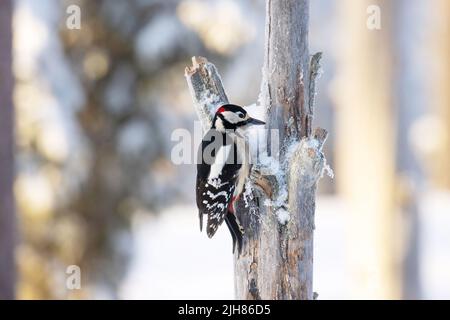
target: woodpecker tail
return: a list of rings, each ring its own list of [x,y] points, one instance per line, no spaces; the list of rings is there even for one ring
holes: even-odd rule
[[[200,231],[202,231],[203,227],[203,214],[200,210],[199,212],[199,217],[200,227]]]
[[[233,254],[235,251],[236,244],[237,242],[238,250],[238,255],[240,255],[242,249],[243,237],[243,229],[239,223],[236,217],[232,212],[228,211],[225,217],[225,221],[228,227],[232,237],[233,243]]]

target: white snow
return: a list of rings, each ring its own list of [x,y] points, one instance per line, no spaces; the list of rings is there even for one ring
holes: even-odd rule
[[[244,187],[244,191],[242,195],[245,203],[245,204],[246,209],[249,205],[249,201],[253,199],[253,185],[251,181],[249,180],[247,180]]]
[[[334,172],[332,168],[330,166],[326,161],[326,158],[325,160],[324,168],[322,174],[323,177],[323,172],[325,172],[329,178],[334,179]]]
[[[198,213],[196,208],[192,206],[177,206],[165,210],[158,218],[144,214],[138,214],[133,221],[133,227],[135,239],[133,249],[133,259],[128,273],[119,290],[119,296],[124,299],[233,299],[234,292],[232,242],[227,227],[221,226],[213,238],[209,239],[204,232],[200,233],[198,225]]]
[[[289,142],[284,163],[280,164],[278,160],[272,157],[268,156],[266,152],[262,152],[259,157],[259,168],[262,174],[269,175],[273,175],[276,177],[278,184],[277,193],[274,197],[274,199],[265,199],[263,203],[266,206],[275,208],[278,219],[281,224],[285,224],[289,219],[289,212],[284,209],[287,205],[288,196],[287,183],[284,174],[284,170],[280,170],[288,166],[295,152],[300,152],[304,153],[301,158],[305,160],[299,165],[299,174],[304,174],[306,170],[313,166],[312,160],[306,153],[310,148],[318,149],[319,145],[317,139],[304,139],[299,142],[295,141]],[[324,159],[324,165],[320,174],[321,178],[325,172],[332,178],[335,176],[330,166],[326,163],[326,159]]]
[[[276,177],[278,184],[277,193],[273,200],[267,199],[263,202],[265,206],[270,206],[276,208],[280,208],[286,205],[286,202],[288,198],[288,192],[283,170],[281,170],[279,161],[276,159],[267,155],[264,151],[261,155],[260,153],[259,161],[261,173],[265,175],[272,175]]]
[[[198,218],[196,208],[189,206],[178,206],[167,209],[158,218],[141,214],[134,219],[133,226],[135,240],[133,248],[133,257],[128,274],[122,284],[119,294],[122,299],[234,299],[233,260],[231,252],[231,238],[226,227],[221,226],[213,239],[208,239],[206,235],[198,231]],[[315,220],[316,227],[314,241],[314,291],[318,292],[320,299],[349,299],[354,297],[349,284],[354,276],[350,272],[348,255],[352,255],[351,246],[347,241],[348,228],[353,226],[345,202],[338,196],[321,196],[317,197]],[[420,270],[422,279],[423,299],[450,299],[450,255],[448,254],[450,246],[450,217],[448,209],[450,205],[450,192],[429,192],[419,200],[420,208],[421,241],[419,246],[421,263]]]
[[[209,90],[205,90],[199,102],[198,101],[199,105],[206,105],[209,111],[212,115],[215,113],[221,102],[221,97],[213,93]]]
[[[421,285],[423,289],[423,298],[428,299],[450,299],[450,201],[450,192],[438,192],[427,192],[419,201],[419,215],[420,234],[419,239],[421,239],[419,246],[419,253]]]
[[[119,297],[123,299],[234,299],[234,284],[233,257],[231,253],[231,238],[226,227],[220,227],[213,239],[208,239],[205,233],[199,233],[197,211],[195,207],[187,206],[178,206],[167,209],[158,218],[143,214],[138,214],[133,221],[133,230],[135,238],[130,269],[119,290]],[[337,197],[319,197],[317,203],[316,222],[317,228],[315,233],[314,250],[315,258],[314,271],[315,279],[314,288],[319,294],[319,299],[348,298],[348,287],[346,283],[350,275],[346,272],[345,261],[345,208]]]
[[[307,155],[308,149],[319,149],[319,142],[315,139],[309,138],[307,139],[303,139],[299,142],[292,142],[288,149],[286,158],[289,162],[296,151],[302,153],[301,159],[305,159],[300,165],[300,174],[304,174],[308,170],[314,166],[312,159]],[[330,166],[327,162],[325,157],[323,158],[324,162],[319,178],[322,178],[325,172],[332,180],[334,177],[334,172]],[[312,161],[308,161],[309,158]]]
[[[267,152],[262,152],[259,156],[259,161],[261,173],[265,175],[273,175],[278,176],[282,173],[280,169],[280,165],[277,159],[274,158],[270,156],[268,156]]]
[[[283,208],[279,208],[276,212],[276,215],[278,219],[278,222],[282,225],[284,225],[288,223],[290,219],[290,215],[288,211]]]

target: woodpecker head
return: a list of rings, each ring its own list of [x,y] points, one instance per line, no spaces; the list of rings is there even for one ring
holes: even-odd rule
[[[265,122],[252,118],[248,114],[242,107],[235,105],[231,104],[227,104],[218,108],[215,114],[212,127],[219,131],[232,130],[241,129],[245,129],[252,125],[264,125]]]

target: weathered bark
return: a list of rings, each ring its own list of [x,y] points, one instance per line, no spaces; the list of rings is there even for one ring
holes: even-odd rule
[[[304,89],[308,88],[309,80],[309,64],[308,35],[309,11],[309,1],[274,1],[268,0],[266,16],[266,49],[263,72],[263,96],[266,104],[269,108],[269,128],[280,129],[280,142],[284,140],[285,135],[289,136],[301,133],[302,137],[309,135],[311,131],[312,112],[308,106],[308,92]],[[295,120],[293,125],[287,122],[290,118]]]
[[[340,42],[337,64],[338,68],[336,82],[337,122],[336,156],[338,179],[338,190],[348,203],[349,223],[348,233],[349,261],[353,280],[350,284],[353,295],[358,298],[400,298],[400,273],[397,247],[399,219],[395,206],[395,139],[392,112],[392,74],[393,66],[389,35],[391,28],[388,15],[390,11],[388,0],[371,1],[359,1],[345,0],[339,3],[339,17],[343,35]],[[373,4],[380,5],[382,14],[381,30],[371,30],[366,27],[366,9]]]
[[[316,183],[322,174],[325,162],[321,149],[327,135],[325,129],[316,129],[312,135],[313,104],[314,100],[315,80],[318,74],[320,54],[313,57],[310,70],[310,59],[308,51],[308,28],[309,2],[305,0],[273,1],[267,0],[266,48],[262,90],[262,107],[267,109],[267,121],[266,128],[279,130],[279,141],[267,141],[272,147],[275,143],[280,145],[280,153],[271,155],[274,160],[279,162],[282,171],[275,176],[263,176],[259,173],[253,174],[255,184],[258,188],[254,192],[254,199],[247,209],[241,200],[238,205],[238,216],[245,229],[244,244],[241,256],[235,256],[235,283],[236,297],[240,299],[313,299],[312,275],[313,267],[313,237]],[[212,114],[220,103],[228,101],[215,68],[205,60],[195,59],[193,67],[186,68],[186,76],[194,99],[194,103],[204,127],[208,126]],[[276,218],[278,210],[286,210],[291,218],[285,225]],[[288,195],[282,203],[268,207],[263,204],[265,200],[280,200],[284,190]],[[205,94],[214,93],[213,99],[204,99]],[[256,168],[265,169],[257,163]],[[213,100],[213,108],[209,104]]]
[[[202,57],[193,57],[192,59],[193,67],[187,67],[184,74],[189,78],[188,85],[195,104],[195,109],[200,120],[204,131],[205,131],[211,127],[214,110],[215,106],[228,103],[228,99],[226,95],[219,75],[216,68],[213,64],[208,63],[206,59]]]
[[[0,52],[0,300],[14,298],[15,275],[14,253],[15,233],[14,198],[12,188],[13,184],[14,170],[13,152],[14,148],[13,137],[13,127],[14,129],[12,95],[13,85],[12,68],[12,30],[11,26],[12,16],[12,0],[5,0],[0,2],[0,37],[1,41]]]

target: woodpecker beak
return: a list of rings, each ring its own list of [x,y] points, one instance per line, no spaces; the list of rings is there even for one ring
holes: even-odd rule
[[[247,124],[252,125],[263,125],[266,123],[262,121],[254,118],[249,118],[248,117]]]

